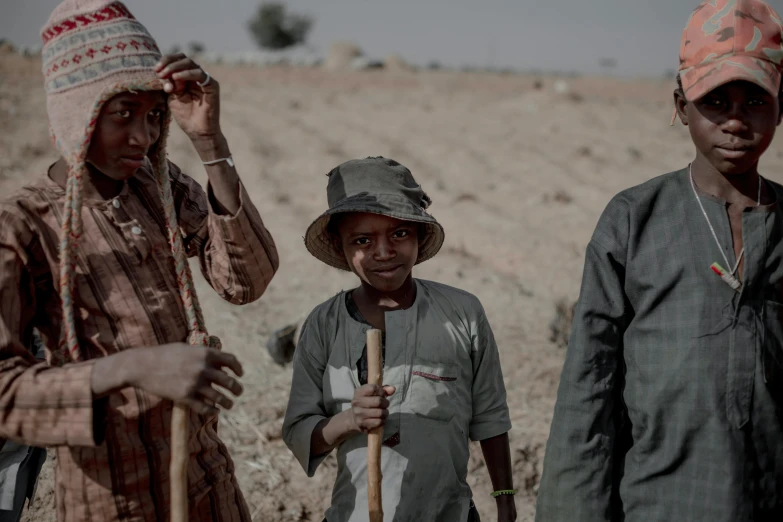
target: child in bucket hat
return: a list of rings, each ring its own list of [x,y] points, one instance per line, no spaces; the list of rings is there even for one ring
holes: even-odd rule
[[[42,32],[42,62],[51,135],[61,157],[41,179],[0,202],[0,356],[0,437],[35,446],[57,446],[57,508],[59,521],[126,520],[156,521],[169,519],[169,468],[172,403],[190,406],[189,520],[250,520],[228,452],[216,432],[218,406],[232,407],[222,388],[238,395],[242,387],[224,368],[241,375],[241,366],[234,356],[220,351],[219,341],[207,333],[187,260],[197,256],[206,280],[225,299],[238,305],[260,298],[278,265],[275,246],[239,179],[219,122],[219,84],[185,55],[162,56],[152,36],[121,2],[101,0],[65,0],[55,8]],[[206,168],[209,184],[207,192],[166,158],[167,127],[172,117],[191,140]],[[27,349],[33,329],[40,331],[49,364],[38,364]]]
[[[783,520],[783,323],[783,187],[760,176],[758,162],[771,143],[781,119],[780,92],[783,57],[783,23],[771,6],[759,0],[713,0],[700,3],[687,23],[681,42],[679,88],[673,93],[678,117],[688,128],[697,153],[689,166],[622,192],[610,201],[587,248],[584,277],[556,402],[537,505],[537,520],[543,522],[585,520],[657,520],[764,521]]]
[[[435,256],[444,242],[444,229],[427,211],[431,201],[406,167],[388,158],[372,157],[343,163],[330,172],[327,190],[329,209],[308,227],[304,244],[314,256],[330,266],[355,273],[361,282],[357,288],[341,293],[315,308],[302,327],[293,360],[293,380],[283,428],[284,440],[310,477],[332,449],[338,452],[337,477],[326,519],[330,522],[362,521],[368,517],[366,432],[383,425],[382,471],[383,477],[382,497],[385,520],[479,521],[467,482],[468,440],[479,440],[496,492],[499,521],[516,520],[508,440],[510,422],[498,352],[491,329],[478,298],[464,291],[412,277],[412,267]],[[366,331],[372,327],[383,331],[384,387],[367,384]]]

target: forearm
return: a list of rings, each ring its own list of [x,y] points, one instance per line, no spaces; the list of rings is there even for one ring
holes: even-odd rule
[[[317,457],[325,454],[332,450],[349,437],[360,432],[354,424],[351,410],[346,410],[332,417],[323,420],[314,428],[311,438],[310,456]]]
[[[219,208],[215,209],[221,214],[235,216],[240,208],[240,199],[239,192],[240,180],[235,167],[229,165],[227,161],[221,161],[214,164],[205,166],[214,198]],[[203,163],[230,157],[231,153],[227,140],[221,132],[213,136],[196,138],[192,142]]]
[[[91,387],[94,398],[100,398],[122,389],[131,385],[132,378],[131,371],[134,367],[133,361],[128,361],[128,351],[115,354],[97,359],[95,363],[91,378]]]
[[[509,490],[513,489],[513,479],[511,467],[511,461],[508,434],[505,433],[498,436],[483,440],[480,443],[485,462],[489,473],[491,482],[494,490]]]
[[[508,434],[504,434],[480,441],[481,447],[494,491],[504,491],[514,490]],[[500,495],[495,498],[499,522],[514,522],[517,517],[514,497],[513,493]]]

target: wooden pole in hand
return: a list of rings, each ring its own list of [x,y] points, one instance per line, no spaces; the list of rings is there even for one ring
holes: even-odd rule
[[[189,409],[186,405],[175,404],[172,413],[171,450],[170,473],[171,513],[170,522],[188,522],[188,489],[187,472],[189,457],[188,443],[189,437]]]
[[[383,522],[383,515],[381,489],[381,452],[383,427],[379,427],[370,431],[368,435],[368,486],[369,522]],[[370,329],[367,333],[368,383],[383,386],[382,345],[382,334],[380,330]]]

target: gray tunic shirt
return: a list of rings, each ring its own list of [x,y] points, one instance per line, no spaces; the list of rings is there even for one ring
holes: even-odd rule
[[[469,293],[436,283],[416,279],[417,293],[414,304],[408,309],[385,313],[386,341],[383,383],[398,388],[391,397],[381,457],[383,508],[386,522],[426,521],[431,522],[453,522],[467,520],[472,491],[466,482],[470,440],[478,441],[506,433],[511,427],[496,343],[479,300]],[[365,346],[368,326],[350,317],[343,292],[314,309],[305,324],[295,353],[292,387],[283,427],[283,438],[310,477],[326,455],[310,456],[311,434],[318,422],[350,408],[355,389],[360,386],[357,365]],[[326,513],[328,522],[366,521],[368,516],[367,477],[367,435],[354,435],[337,448],[337,476],[330,507]]]
[[[607,207],[587,248],[582,288],[560,384],[539,493],[536,519],[541,522],[620,521],[783,521],[783,254],[781,210],[777,204],[745,210],[742,219],[745,261],[742,294],[735,292],[709,269],[711,264],[723,260],[683,169],[618,194]],[[701,200],[730,262],[735,260],[726,203],[700,192]],[[782,186],[769,182],[781,202]]]

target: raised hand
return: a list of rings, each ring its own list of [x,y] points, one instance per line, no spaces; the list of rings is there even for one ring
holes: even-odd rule
[[[174,119],[180,127],[191,140],[195,140],[214,137],[220,135],[220,124],[219,120],[220,112],[220,88],[217,80],[211,77],[198,65],[194,61],[183,54],[179,53],[171,55],[163,56],[155,68],[160,79],[164,80],[164,91],[169,94],[168,105]]]

